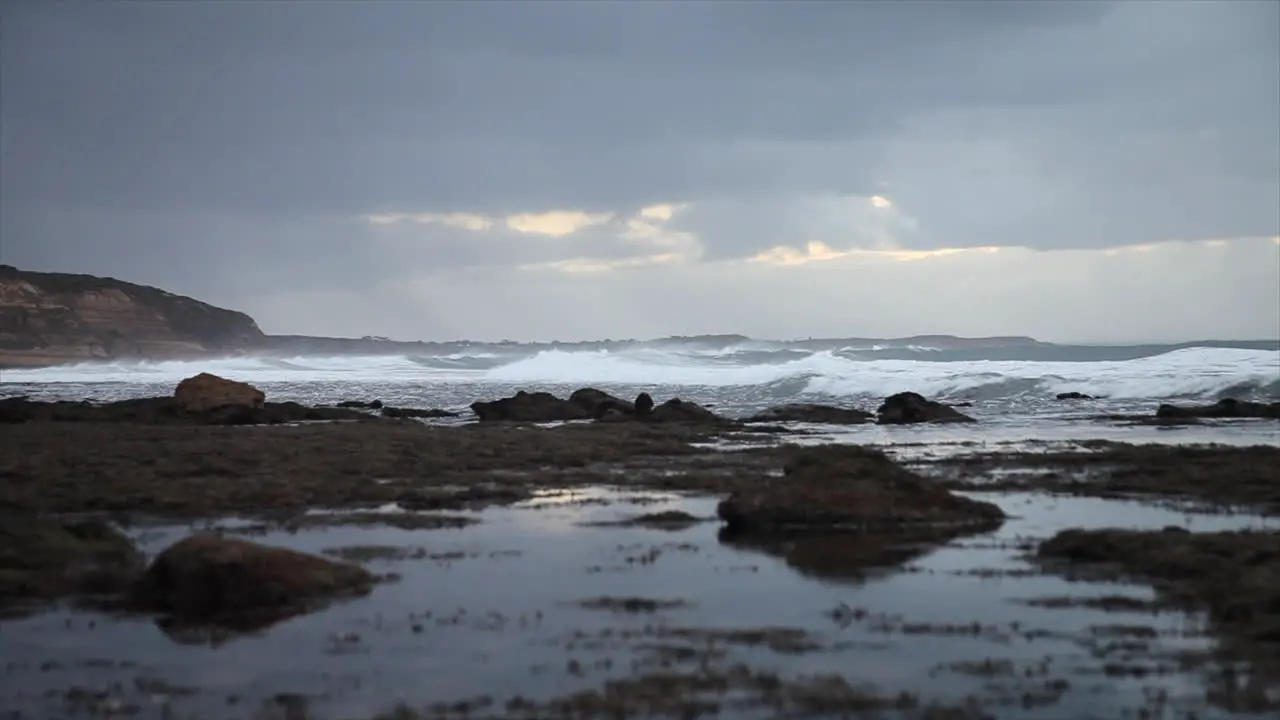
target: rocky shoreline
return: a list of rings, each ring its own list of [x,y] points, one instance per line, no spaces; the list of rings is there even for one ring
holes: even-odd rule
[[[983,452],[929,461],[898,461],[888,449],[841,445],[802,447],[787,442],[786,422],[976,422],[958,411],[909,392],[890,397],[874,412],[824,406],[783,406],[744,420],[723,418],[706,408],[673,398],[657,404],[645,394],[631,402],[586,388],[564,399],[536,391],[473,405],[476,423],[434,424],[417,421],[440,414],[360,400],[329,408],[270,402],[257,388],[206,375],[180,383],[173,396],[102,404],[0,399],[0,605],[8,615],[32,613],[56,602],[158,618],[171,633],[261,631],[289,618],[364,596],[397,578],[368,568],[369,552],[339,560],[256,542],[245,527],[274,531],[320,526],[385,525],[422,531],[473,524],[483,507],[528,506],[548,491],[609,487],[715,498],[720,543],[777,557],[802,574],[829,579],[858,579],[897,568],[947,543],[996,531],[1010,518],[993,500],[1010,491],[1131,498],[1280,516],[1280,447],[1175,447],[1096,443],[1044,452]],[[1102,560],[1113,577],[1150,578],[1184,606],[1208,610],[1232,653],[1263,668],[1280,667],[1279,607],[1270,588],[1280,562],[1280,535],[1274,531],[1207,534],[1067,530],[1029,550],[1055,567],[1094,572]],[[847,686],[819,688],[781,684],[783,695],[760,695],[798,717],[815,707],[922,710],[922,701],[862,693]],[[635,677],[636,686],[620,695],[578,697],[565,706],[536,705],[540,717],[610,717],[642,708],[654,678]],[[193,532],[148,557],[130,538],[140,527],[217,522],[230,516],[254,525]],[[686,679],[689,693],[740,683],[754,693],[774,678],[723,674]],[[1245,412],[1269,418],[1274,406],[1222,403],[1177,415],[1178,420]],[[675,514],[634,523],[679,528],[707,520]],[[745,451],[718,452],[715,441],[753,442]],[[687,697],[665,709],[677,716],[697,704]],[[1231,603],[1219,595],[1230,586]]]

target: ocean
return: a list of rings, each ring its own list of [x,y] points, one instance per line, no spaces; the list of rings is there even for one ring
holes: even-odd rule
[[[972,404],[964,410],[983,422],[962,428],[841,428],[840,438],[869,442],[928,442],[934,439],[1006,440],[1096,438],[1193,442],[1280,443],[1274,423],[1239,422],[1167,429],[1100,422],[1102,416],[1152,414],[1160,403],[1204,403],[1224,397],[1266,401],[1280,400],[1280,350],[1269,347],[1160,347],[1052,346],[945,349],[917,346],[806,347],[805,343],[752,341],[721,344],[665,341],[586,350],[509,344],[469,345],[464,351],[445,354],[354,356],[244,357],[190,361],[84,364],[0,372],[0,396],[25,395],[32,398],[105,401],[170,394],[177,381],[203,371],[257,385],[273,400],[318,404],[379,399],[392,406],[459,410],[467,421],[469,403],[508,396],[519,390],[543,390],[565,395],[586,385],[629,398],[644,390],[660,401],[674,396],[704,404],[729,417],[744,417],[770,406],[796,402],[827,403],[873,410],[884,396],[912,390],[943,402]],[[1081,392],[1098,400],[1058,401],[1058,393]]]

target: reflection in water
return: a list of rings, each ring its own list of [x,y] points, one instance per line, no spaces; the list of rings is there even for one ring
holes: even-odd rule
[[[895,532],[829,531],[807,531],[761,534],[724,527],[718,533],[719,541],[729,547],[761,552],[784,560],[788,566],[806,576],[827,580],[865,581],[870,575],[878,575],[918,558],[950,541],[993,531],[1000,526],[1001,520],[992,520],[984,525],[948,525],[903,529]]]

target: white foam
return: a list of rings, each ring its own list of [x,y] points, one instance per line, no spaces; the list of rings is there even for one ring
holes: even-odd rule
[[[402,356],[372,356],[252,358],[144,363],[96,363],[37,369],[3,371],[0,380],[7,383],[173,383],[202,371],[253,383],[374,382],[390,384],[453,383],[459,384],[562,385],[626,385],[727,387],[755,386],[791,380],[799,382],[808,394],[836,396],[883,396],[907,389],[936,397],[984,391],[997,394],[1078,392],[1118,399],[1167,398],[1211,395],[1238,386],[1260,388],[1280,383],[1280,351],[1193,347],[1137,360],[1082,362],[1000,361],[859,360],[840,355],[842,351],[818,351],[790,361],[747,363],[727,352],[638,348],[613,352],[547,350],[493,367],[439,367]],[[496,356],[484,353],[452,355],[434,359],[463,360]]]

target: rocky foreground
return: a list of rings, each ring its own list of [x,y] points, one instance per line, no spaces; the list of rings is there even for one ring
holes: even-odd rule
[[[256,387],[199,375],[180,384],[171,396],[103,405],[0,400],[0,551],[0,608],[18,614],[57,601],[155,617],[177,638],[215,628],[223,634],[257,630],[336,602],[354,602],[395,577],[373,571],[358,552],[336,559],[248,540],[250,530],[341,525],[387,525],[416,530],[461,527],[478,521],[464,510],[531,502],[548,489],[609,486],[710,495],[716,499],[720,543],[775,556],[801,574],[838,582],[891,571],[950,541],[990,533],[1008,520],[999,506],[971,493],[1015,490],[1143,499],[1280,515],[1280,448],[1172,447],[1101,443],[1020,453],[980,453],[907,465],[881,449],[852,446],[799,447],[783,443],[786,422],[976,422],[955,410],[910,393],[888,398],[876,412],[816,405],[781,406],[744,420],[726,419],[694,403],[638,397],[631,402],[586,388],[564,399],[535,391],[473,405],[473,424],[429,424],[415,420],[446,412],[392,407],[364,399],[325,409],[270,401]],[[1151,581],[1170,605],[1206,609],[1233,656],[1263,667],[1280,657],[1280,608],[1274,597],[1280,538],[1276,532],[1228,533],[1113,531],[1066,532],[1031,550],[1047,567]],[[867,695],[845,685],[797,688],[776,678],[727,672],[716,676],[663,676],[565,700],[566,705],[519,708],[545,717],[609,717],[647,707],[660,686],[674,716],[698,705],[685,694],[741,686],[795,718],[817,707],[833,711],[916,707],[914,699]],[[122,529],[200,520],[215,524],[230,515],[250,521],[250,529],[194,532],[148,557]],[[703,519],[677,515],[635,519],[656,527],[680,527]],[[754,448],[726,454],[713,449],[718,441],[753,442]],[[392,504],[403,512],[373,512]]]

